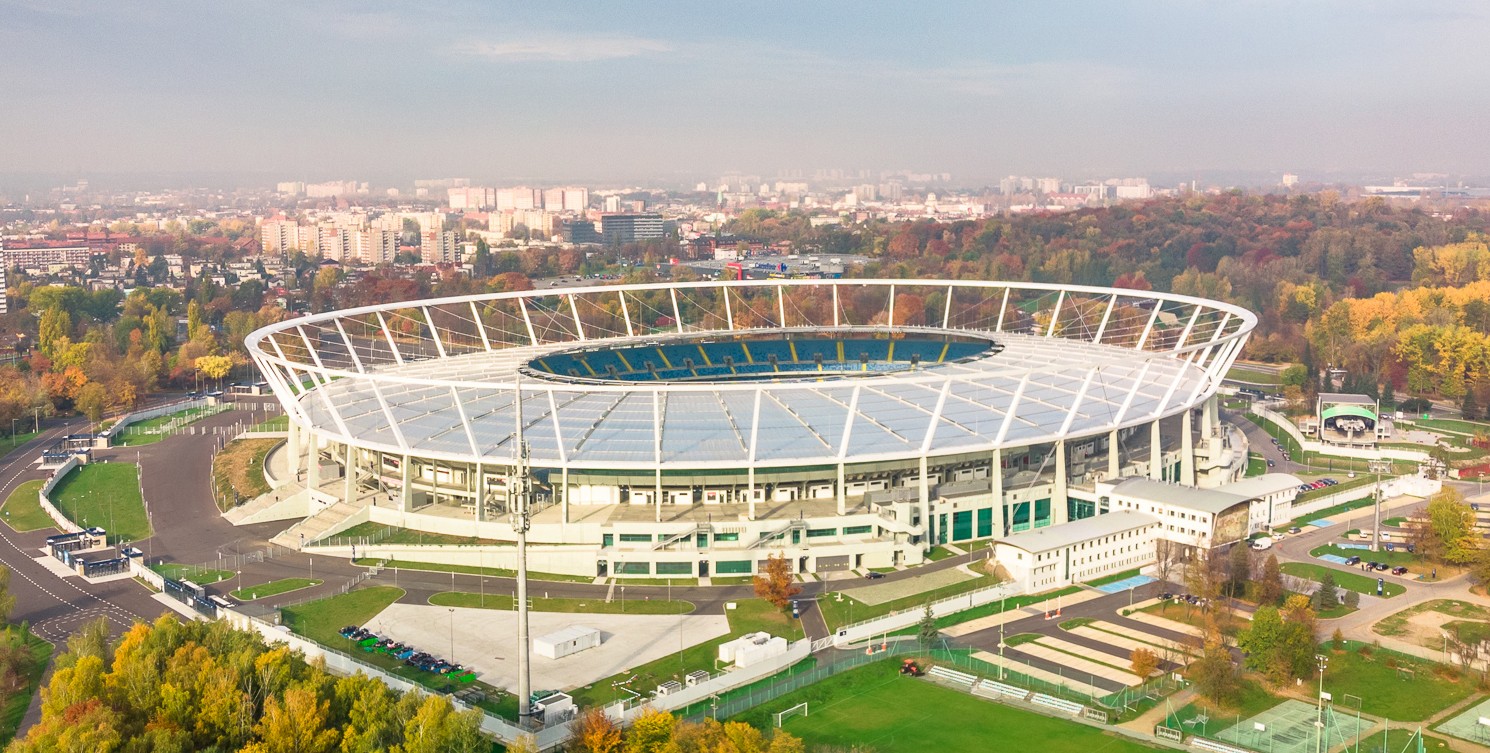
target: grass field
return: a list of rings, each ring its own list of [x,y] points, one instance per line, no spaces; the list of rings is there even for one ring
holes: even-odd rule
[[[1330,518],[1332,516],[1370,506],[1374,503],[1371,498],[1361,498],[1329,507],[1293,520],[1290,525],[1301,527],[1312,521]]]
[[[263,474],[264,458],[281,441],[277,439],[241,439],[228,443],[213,459],[213,483],[219,508],[225,510],[272,491]]]
[[[608,603],[602,599],[584,599],[529,597],[531,610],[541,612],[655,615],[689,614],[695,610],[695,604],[680,600],[614,600]],[[429,600],[430,605],[450,607],[479,608],[510,611],[514,610],[516,601],[513,595],[499,593],[441,592],[432,595]]]
[[[1412,616],[1428,611],[1435,611],[1451,617],[1462,619],[1490,621],[1490,608],[1466,601],[1456,600],[1438,599],[1413,606],[1382,619],[1373,625],[1372,631],[1382,635],[1393,636],[1405,635],[1407,631],[1407,622]]]
[[[668,680],[684,681],[688,672],[699,670],[714,671],[718,645],[747,633],[765,632],[794,641],[803,637],[800,622],[791,618],[789,614],[757,598],[736,602],[736,609],[726,610],[730,631],[725,636],[693,646],[681,652],[664,657],[631,669],[627,672],[598,680],[587,686],[569,691],[577,704],[583,706],[606,704],[625,696],[611,684],[635,676],[629,687],[639,691],[644,691]]]
[[[1285,574],[1308,579],[1318,582],[1327,569],[1332,573],[1338,587],[1364,594],[1376,595],[1377,578],[1309,563],[1288,562],[1281,565],[1281,571]],[[1394,580],[1395,576],[1384,576],[1383,596],[1393,597],[1405,592],[1406,588]]]
[[[117,446],[138,446],[156,443],[165,438],[170,431],[223,411],[226,407],[216,406],[206,406],[199,408],[193,408],[156,417],[124,426],[115,437]]]
[[[1329,643],[1321,644],[1321,652],[1329,656],[1324,675],[1325,691],[1347,692],[1362,699],[1361,711],[1366,714],[1385,717],[1398,721],[1421,721],[1463,700],[1475,691],[1472,680],[1462,677],[1451,668],[1411,656],[1381,649],[1374,649],[1364,656],[1359,650],[1368,645],[1349,640],[1344,651],[1331,651]]]
[[[13,452],[17,450],[23,445],[39,436],[41,432],[31,431],[29,432],[19,432],[15,435],[0,439],[0,459],[7,457]]]
[[[1260,713],[1278,704],[1280,699],[1270,693],[1259,682],[1245,677],[1238,697],[1232,705],[1218,705],[1200,698],[1166,717],[1163,724],[1172,728],[1189,731],[1193,728],[1183,726],[1183,721],[1202,714],[1210,716],[1209,728],[1194,727],[1194,732],[1212,735],[1232,723],[1232,719],[1239,717],[1245,719]]]
[[[1249,458],[1246,473],[1247,477],[1261,476],[1267,473],[1267,461],[1263,456],[1257,453],[1249,453]]]
[[[322,580],[295,577],[271,581],[253,586],[241,587],[230,593],[233,597],[242,601],[248,601],[270,597],[323,584]]]
[[[1273,372],[1256,369],[1250,369],[1243,367],[1233,366],[1227,373],[1225,378],[1234,381],[1276,386],[1282,384],[1281,372]]]
[[[1328,486],[1300,493],[1296,498],[1294,504],[1299,504],[1313,499],[1354,489],[1369,486],[1375,482],[1375,477],[1362,474],[1353,479],[1349,478],[1336,479],[1340,482],[1333,486]]]
[[[33,480],[22,483],[14,490],[0,509],[0,515],[11,529],[18,532],[26,532],[55,527],[54,521],[41,507],[38,500],[38,494],[45,481]]]
[[[348,528],[331,537],[327,537],[320,543],[337,542],[346,542],[352,539],[365,538],[382,544],[419,546],[454,545],[515,546],[515,542],[481,539],[474,537],[422,532],[418,530],[391,526],[371,521],[367,521]]]
[[[140,487],[138,466],[134,464],[106,462],[83,465],[68,474],[55,488],[51,496],[53,504],[74,523],[85,527],[96,526],[106,528],[110,543],[147,539],[152,533],[145,514]]]
[[[1005,750],[1039,751],[1043,753],[1146,753],[1154,749],[1098,729],[985,700],[924,681],[898,675],[899,660],[890,660],[851,670],[772,701],[739,717],[766,730],[773,726],[772,714],[806,701],[809,715],[792,717],[783,729],[802,738],[809,750],[830,746],[840,750],[860,749],[902,753],[948,753],[952,751]]]
[[[23,637],[18,627],[6,627],[0,641],[8,646],[15,645],[29,654],[25,672],[21,675],[22,687],[8,690],[0,701],[0,746],[8,745],[15,735],[28,707],[40,684],[54,648],[52,644],[28,632]]]
[[[288,431],[289,421],[287,415],[280,415],[268,419],[251,427],[250,431],[259,432],[284,431]]]
[[[1331,554],[1344,557],[1359,556],[1365,561],[1373,561],[1382,562],[1394,566],[1400,565],[1409,566],[1420,564],[1421,560],[1418,555],[1407,552],[1403,547],[1397,547],[1395,551],[1389,552],[1384,549],[1373,553],[1368,550],[1346,549],[1333,545],[1326,545],[1312,549],[1309,555],[1317,557],[1327,554]]]
[[[176,563],[160,563],[150,566],[150,569],[166,577],[176,580],[186,579],[201,585],[214,583],[234,577],[234,573],[230,571]]]

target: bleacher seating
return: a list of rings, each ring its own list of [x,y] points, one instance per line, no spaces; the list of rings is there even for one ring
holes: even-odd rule
[[[709,379],[775,374],[803,374],[813,372],[889,372],[905,370],[912,361],[927,366],[972,357],[985,352],[988,344],[937,339],[900,339],[811,337],[794,339],[769,338],[687,343],[649,344],[611,350],[605,348],[548,354],[532,362],[533,367],[552,374],[578,379],[614,379],[630,381]]]
[[[940,665],[936,665],[927,670],[927,676],[934,679],[969,688],[978,682],[978,678],[973,675],[948,668]]]
[[[1081,704],[1042,693],[1036,693],[1029,699],[1031,703],[1041,705],[1074,714],[1079,714],[1084,708]]]

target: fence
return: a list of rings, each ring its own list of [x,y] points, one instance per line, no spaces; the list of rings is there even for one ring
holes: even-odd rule
[[[1390,459],[1421,463],[1429,461],[1429,454],[1425,451],[1418,451],[1387,448],[1377,448],[1373,449],[1344,447],[1327,444],[1308,438],[1286,417],[1271,410],[1259,407],[1255,409],[1255,414],[1265,420],[1278,426],[1296,442],[1302,451],[1347,458],[1371,460]],[[1300,463],[1305,459],[1299,458]]]
[[[916,624],[924,613],[925,606],[914,606],[841,627],[835,633],[835,645],[841,646],[879,634],[896,631]],[[986,588],[944,598],[930,603],[934,617],[942,617],[1023,593],[1022,587],[1013,583],[1004,583]]]
[[[82,464],[77,456],[72,456],[53,472],[52,476],[45,482],[38,492],[40,506],[57,524],[60,530],[71,533],[84,530],[65,516],[52,503],[49,496],[65,475]]]
[[[323,537],[306,543],[306,551],[323,547],[363,547],[364,551],[368,547],[383,542],[398,529],[391,527],[385,527],[368,536],[348,536],[336,535]]]
[[[175,402],[147,409],[124,414],[115,419],[113,424],[101,434],[111,440],[129,425],[135,423],[179,412],[201,408],[208,406],[208,401],[204,399],[194,399]],[[228,406],[223,405],[221,410],[227,410]]]

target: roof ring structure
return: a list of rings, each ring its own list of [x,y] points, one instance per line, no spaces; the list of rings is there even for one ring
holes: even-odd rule
[[[255,331],[245,343],[295,424],[335,441],[383,451],[457,462],[507,463],[514,457],[518,400],[534,467],[623,471],[821,466],[971,453],[1110,431],[1182,412],[1213,393],[1257,322],[1253,313],[1229,304],[1151,291],[1007,282],[838,279],[671,282],[515,292],[383,304],[291,319]]]

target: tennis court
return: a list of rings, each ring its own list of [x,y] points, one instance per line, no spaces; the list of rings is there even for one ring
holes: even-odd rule
[[[1324,561],[1342,565],[1348,564],[1347,558],[1338,555],[1330,554],[1325,554],[1317,556],[1317,558]]]
[[[1302,701],[1290,699],[1252,717],[1245,719],[1215,735],[1220,740],[1265,753],[1314,753],[1316,742],[1318,712],[1316,706]],[[1357,739],[1357,719],[1354,714],[1336,713],[1333,705],[1326,703],[1324,711],[1325,718],[1323,750]],[[1373,721],[1362,720],[1359,731],[1364,732],[1374,725]]]
[[[1437,731],[1481,745],[1490,745],[1490,726],[1481,724],[1480,720],[1490,717],[1490,698],[1480,703],[1470,707],[1461,713],[1443,722],[1436,727]]]
[[[1327,519],[1318,519],[1307,523],[1306,525],[1318,528],[1325,528],[1334,525],[1334,521]]]

